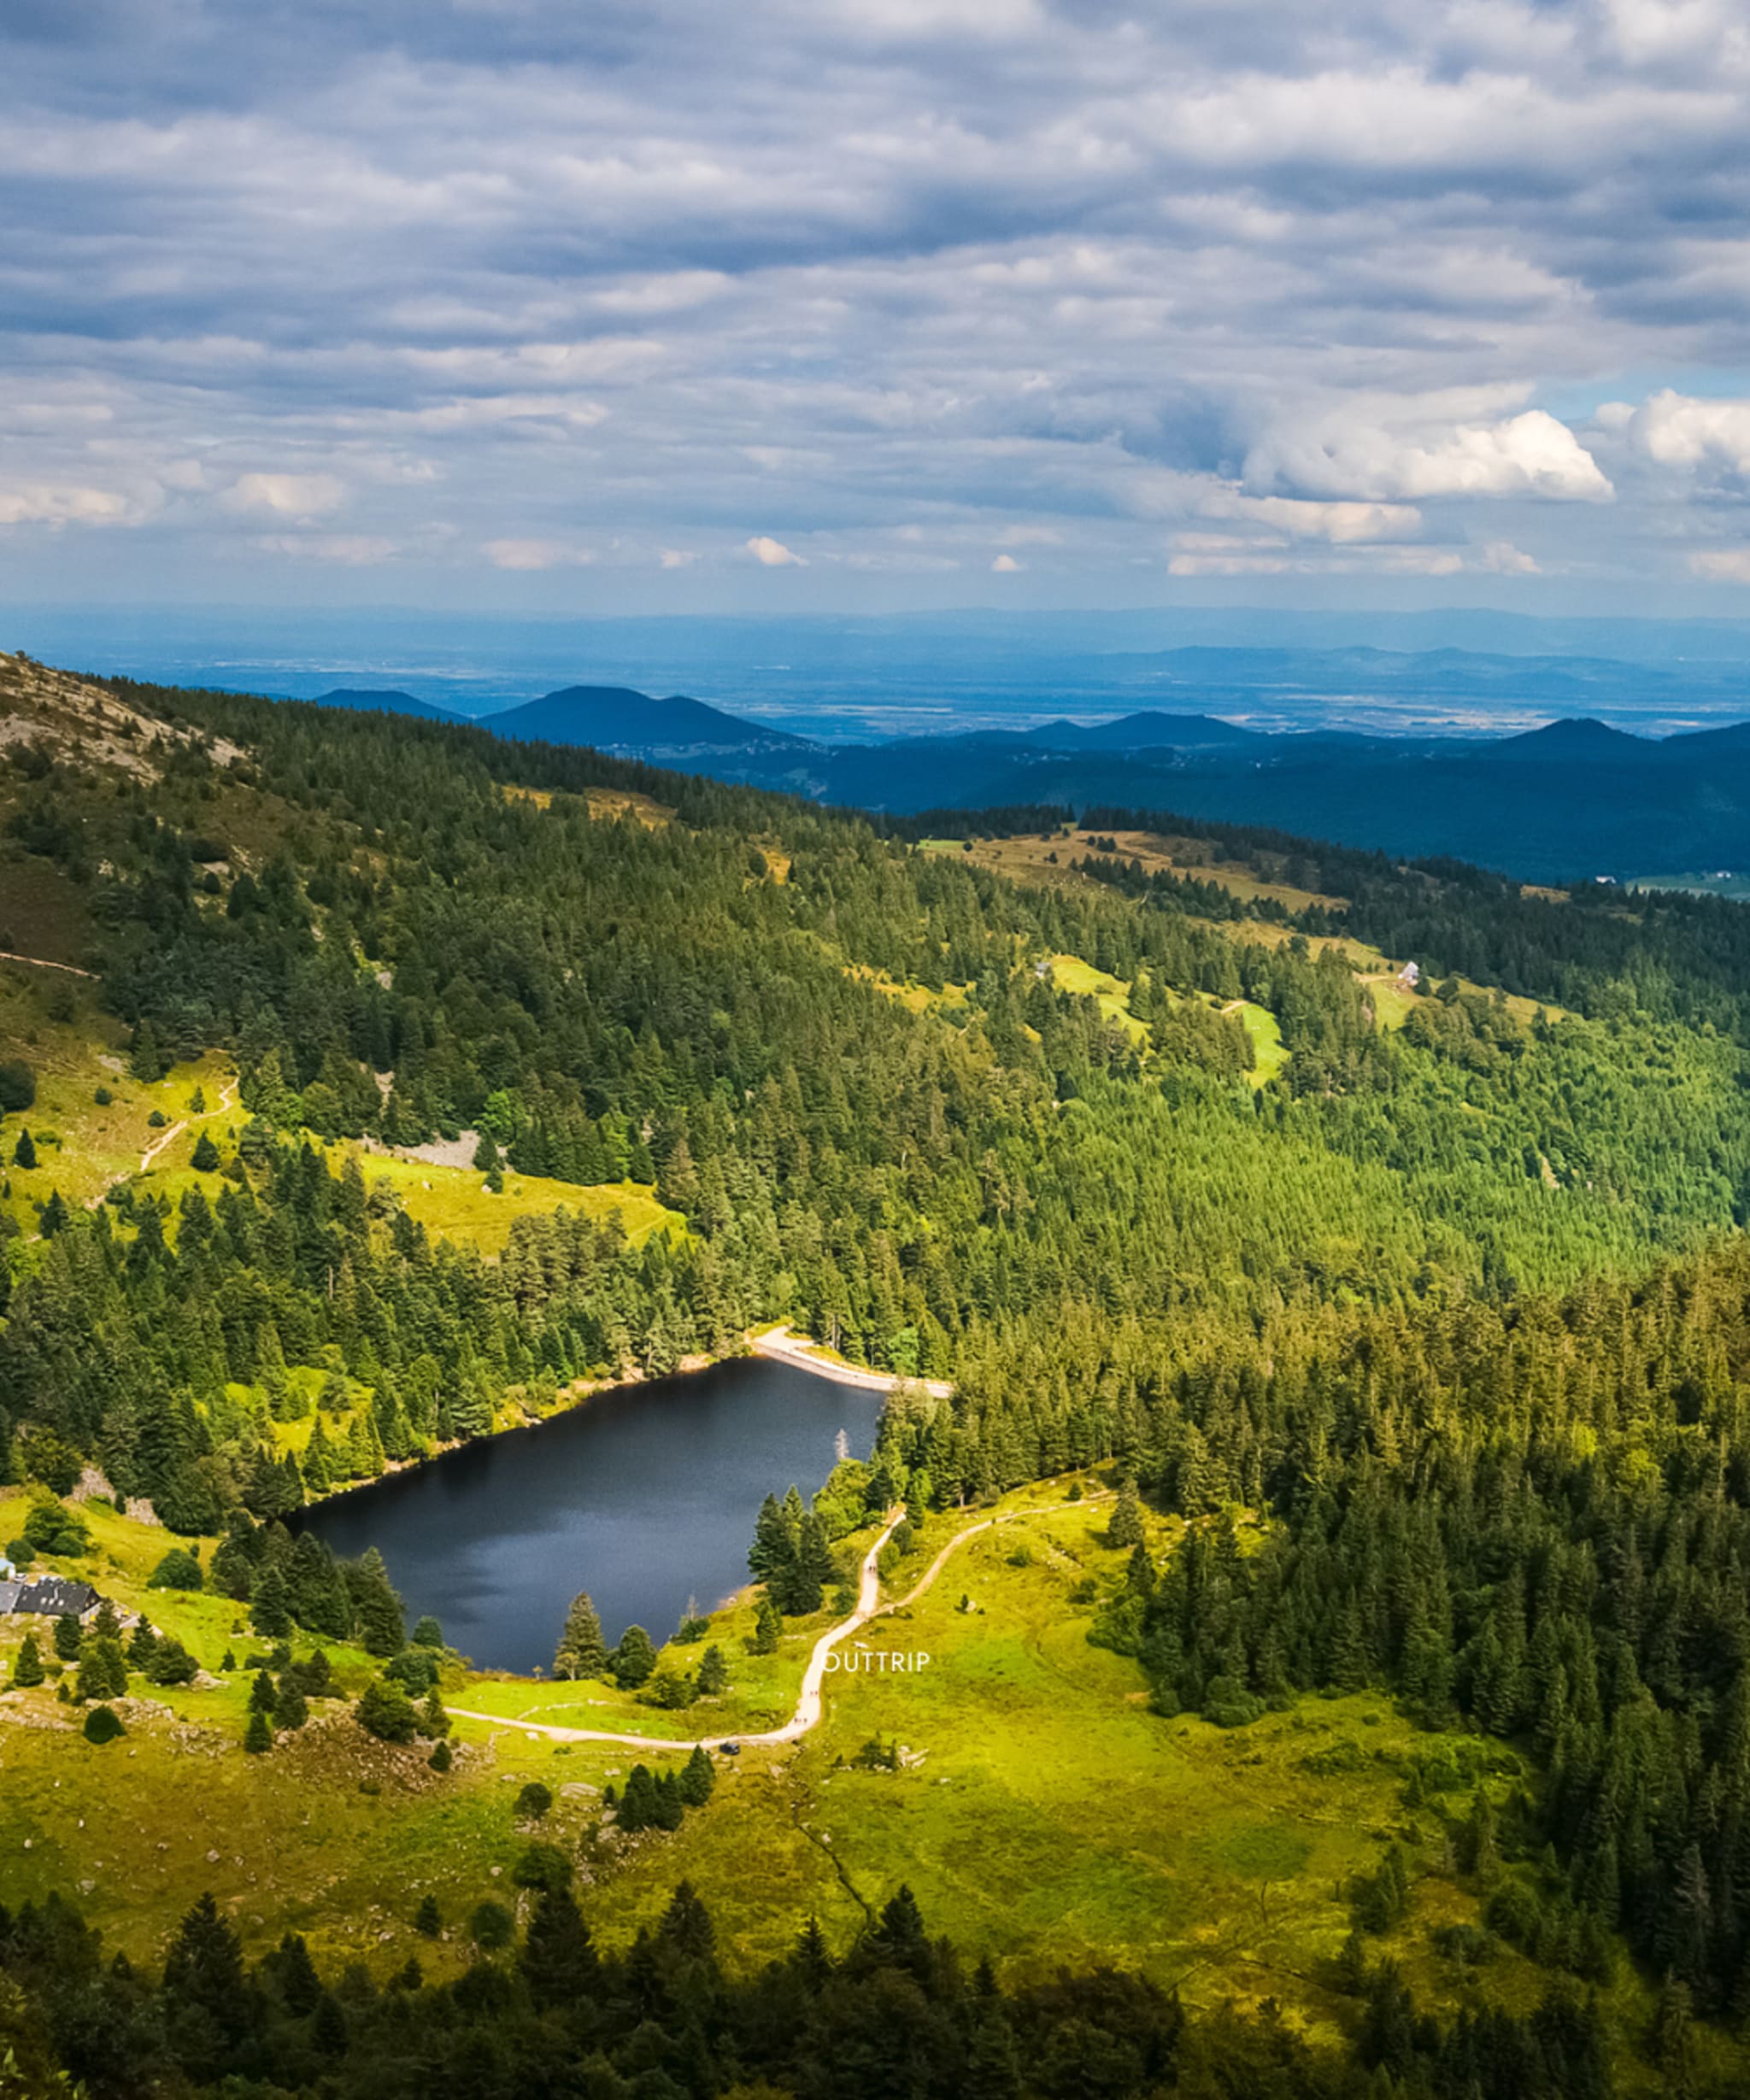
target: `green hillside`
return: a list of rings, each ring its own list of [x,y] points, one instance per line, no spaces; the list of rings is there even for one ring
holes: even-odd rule
[[[103,1669],[0,1692],[0,1777],[33,1835],[0,1869],[0,1907],[71,1898],[144,1970],[207,1889],[261,1980],[229,2044],[86,1962],[70,1924],[0,1914],[0,1952],[43,1998],[42,2031],[0,1998],[0,2052],[115,2033],[185,2089],[353,2049],[368,2092],[421,2091],[408,1953],[430,1974],[429,2026],[532,2091],[798,2091],[776,2032],[875,2003],[899,1967],[947,2042],[908,2091],[1023,2091],[1019,2064],[957,2085],[998,2023],[1078,2062],[1133,2046],[1188,2090],[1485,2094],[1730,2086],[1750,1961],[1750,921],[1730,902],[1665,893],[1537,892],[1448,863],[1415,867],[1267,834],[993,812],[964,821],[969,851],[801,803],[443,724],[82,682],[9,660],[0,766],[1,1529],[173,1633],[199,1673],[179,1685],[127,1665],[126,1745],[84,1741]],[[770,1321],[833,1338],[852,1363],[954,1382],[953,1399],[896,1394],[875,1454],[767,1530],[758,1569],[784,1628],[760,1654],[755,1597],[700,1635],[731,1657],[725,1728],[781,1719],[856,1557],[898,1499],[932,1546],[998,1514],[904,1624],[939,1662],[919,1686],[846,1680],[802,1743],[751,1756],[696,1814],[623,1850],[602,1820],[628,1757],[514,1727],[625,1727],[688,1745],[703,1722],[619,1685],[519,1685],[408,1640],[380,1569],[342,1569],[279,1522],[307,1499],[557,1407],[596,1382],[727,1352]],[[560,1849],[602,1946],[596,2025],[462,1927],[537,1839]],[[246,1751],[251,1666],[282,1682],[323,1647],[342,1695]],[[385,1672],[479,1719],[385,1745],[352,1717]],[[182,1757],[211,1762],[203,1844],[167,1833]],[[504,1780],[541,1778],[558,1797],[548,1833],[515,1828]],[[573,1930],[555,1886],[516,1896],[532,1945]],[[201,1547],[201,1591],[144,1587],[179,1537]],[[901,1884],[966,1957],[917,1955]],[[302,1933],[327,1983],[286,1985],[285,1933]],[[68,2059],[98,2093],[126,2090],[92,2043]],[[673,1890],[685,1878],[716,1920],[707,1985],[697,1921]],[[430,1894],[451,1935],[414,1946],[410,1913]],[[1101,2000],[1106,1965],[1142,1996]]]

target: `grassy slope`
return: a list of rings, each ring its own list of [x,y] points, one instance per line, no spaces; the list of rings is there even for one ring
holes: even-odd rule
[[[487,1895],[514,1902],[517,1788],[538,1776],[558,1798],[543,1830],[578,1857],[590,1916],[615,1937],[654,1917],[684,1875],[712,1905],[725,1957],[738,1966],[776,1954],[811,1914],[841,1946],[901,1880],[972,1955],[988,1953],[1012,1980],[1101,1961],[1144,1970],[1203,2004],[1272,1996],[1314,2036],[1351,2015],[1330,1987],[1329,1966],[1348,1928],[1341,1883],[1400,1839],[1420,1875],[1410,1918],[1386,1943],[1424,1993],[1448,2005],[1479,1992],[1524,2008],[1540,1996],[1545,1976],[1510,1951],[1466,1979],[1440,1961],[1428,1937],[1434,1924],[1477,1918],[1477,1896],[1450,1875],[1440,1816],[1402,1805],[1405,1761],[1448,1741],[1417,1733],[1377,1695],[1310,1700],[1237,1732],[1149,1713],[1136,1666],[1086,1641],[1091,1607],[1070,1601],[1076,1582],[1117,1583],[1125,1557],[1102,1542],[1109,1503],[1067,1503],[1058,1482],[1008,1497],[1001,1524],[960,1548],[928,1594],[865,1636],[870,1649],[928,1651],[931,1666],[913,1675],[829,1677],[826,1721],[802,1745],[723,1761],[716,1798],[674,1836],[616,1842],[600,1834],[600,1789],[627,1771],[636,1752],[528,1736],[518,1720],[670,1733],[758,1727],[788,1714],[811,1641],[832,1615],[794,1623],[776,1657],[746,1654],[753,1610],[745,1599],[712,1622],[733,1680],[725,1699],[667,1716],[606,1685],[546,1685],[454,1669],[443,1687],[450,1703],[505,1714],[502,1724],[459,1720],[457,1769],[440,1780],[415,1751],[372,1745],[338,1706],[261,1759],[241,1752],[248,1680],[242,1671],[215,1691],[145,1692],[163,1712],[132,1711],[128,1739],[103,1751],[57,1728],[68,1712],[44,1691],[0,1694],[0,1775],[9,1816],[0,1861],[0,1902],[72,1886],[116,1945],[150,1956],[176,1915],[209,1886],[259,1952],[289,1923],[308,1934],[320,1958],[363,1957],[380,1969],[414,1951],[440,1973],[466,1954],[461,1931],[429,1947],[410,1932],[413,1908],[432,1892],[453,1928]],[[182,1636],[208,1667],[250,1646],[228,1601],[144,1591],[167,1536],[99,1508],[88,1510],[99,1551],[89,1570],[109,1593]],[[935,1518],[890,1586],[903,1594],[964,1520]],[[1626,2033],[1639,2033],[1649,2009],[1645,1986],[1625,1971],[1608,2000]],[[872,1738],[902,1745],[909,1760],[896,1774],[849,1769]],[[1520,1770],[1512,1751],[1471,1745],[1506,1791]],[[371,1669],[362,1655],[330,1648],[343,1678],[356,1691]],[[0,1538],[17,1528],[23,1505],[0,1496]],[[1155,1522],[1156,1550],[1170,1550],[1178,1526]],[[0,1630],[9,1673],[16,1627]]]
[[[100,1010],[96,984],[0,961],[0,1052],[27,1059],[38,1076],[36,1106],[0,1123],[10,1195],[4,1201],[27,1235],[36,1230],[36,1209],[56,1187],[71,1205],[91,1204],[119,1179],[174,1202],[196,1178],[216,1193],[215,1178],[195,1176],[190,1161],[203,1129],[225,1152],[247,1115],[235,1102],[235,1067],[216,1053],[146,1086],[127,1074],[125,1029]],[[598,1217],[617,1211],[630,1238],[637,1242],[666,1223],[680,1223],[643,1184],[587,1187],[508,1171],[502,1194],[494,1196],[477,1171],[367,1152],[354,1141],[340,1140],[325,1148],[336,1171],[356,1154],[368,1182],[390,1182],[408,1212],[436,1236],[472,1242],[490,1256],[502,1250],[514,1217],[567,1208]],[[9,1164],[21,1127],[29,1127],[38,1142],[38,1166],[29,1172]],[[143,1157],[178,1123],[187,1126],[165,1143],[142,1173]],[[208,1106],[203,1117],[191,1107],[197,1090]],[[106,1106],[94,1100],[100,1087],[114,1096]],[[159,1129],[149,1123],[154,1112],[166,1118]]]

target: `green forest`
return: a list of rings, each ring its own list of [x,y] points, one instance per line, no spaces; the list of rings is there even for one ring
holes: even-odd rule
[[[11,864],[49,885],[143,1081],[221,1052],[238,1075],[234,1140],[215,1125],[173,1199],[129,1176],[88,1206],[58,1190],[28,1042],[5,1046],[0,1153],[43,1194],[1,1215],[0,1478],[67,1494],[87,1466],[179,1534],[227,1536],[233,1597],[273,1581],[307,1631],[360,1639],[384,1618],[383,1590],[279,1528],[307,1499],[493,1428],[506,1399],[732,1351],[755,1323],[785,1319],[860,1364],[955,1387],[896,1394],[846,1529],[901,1499],[922,1518],[1088,1467],[1188,1527],[1176,1554],[1136,1552],[1092,1637],[1134,1664],[1153,1712],[1237,1728],[1310,1692],[1380,1687],[1420,1722],[1519,1745],[1539,1778],[1504,1805],[1479,1791],[1453,1818],[1492,1933],[1548,1972],[1544,2004],[1436,2025],[1369,1945],[1402,1906],[1389,1871],[1354,1897],[1354,2024],[1342,2050],[1311,2049],[1266,2019],[1201,2015],[1110,1971],[1013,1989],[954,1954],[954,1924],[896,1896],[849,1954],[813,1943],[751,1976],[719,1968],[708,1912],[684,1889],[655,1932],[598,1948],[567,1887],[543,1892],[520,1946],[449,1983],[319,1975],[295,1935],[252,1969],[222,1919],[191,1914],[160,1979],[112,1965],[68,1906],[0,1914],[0,1965],[23,1996],[0,2041],[6,2100],[61,2062],[93,2092],[794,2095],[1608,2094],[1618,2086],[1590,1996],[1626,1957],[1659,1994],[1648,2057],[1678,2089],[1694,2022],[1735,2033],[1750,2010],[1750,913],[1714,898],[1524,889],[1500,877],[1174,818],[1205,856],[1196,870],[1147,870],[1109,835],[1164,826],[1159,813],[1025,809],[886,822],[459,727],[120,683],[113,699],[161,729],[138,768],[30,738],[0,754],[0,807]],[[463,1136],[489,1190],[516,1173],[575,1186],[578,1205],[513,1217],[499,1253],[429,1230],[336,1139],[400,1150]],[[1053,881],[1009,880],[937,841],[1061,834]],[[581,1192],[645,1183],[678,1221],[636,1241]],[[1065,957],[1122,988],[1104,997],[1065,987]],[[1224,867],[1265,874],[1296,902],[1223,884]],[[1250,1012],[1280,1032],[1280,1069],[1261,1069]],[[297,1453],[276,1430],[314,1414]]]

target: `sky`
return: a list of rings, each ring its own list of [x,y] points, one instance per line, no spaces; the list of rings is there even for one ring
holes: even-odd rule
[[[1750,19],[1740,0],[7,0],[0,21],[0,604],[386,605],[584,614],[1184,605],[1498,607],[1528,613],[1750,617]]]

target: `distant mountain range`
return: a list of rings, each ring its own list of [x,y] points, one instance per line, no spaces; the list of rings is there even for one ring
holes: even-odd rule
[[[1338,730],[1256,731],[1205,713],[1142,710],[1097,723],[1057,719],[1036,727],[843,743],[802,736],[679,695],[661,700],[625,687],[574,685],[482,719],[476,724],[503,737],[583,744],[682,770],[896,814],[1031,803],[1115,807],[1252,823],[1410,855],[1449,854],[1546,882],[1750,867],[1750,721],[1657,739],[1628,734],[1589,716],[1566,717],[1513,736],[1383,736]],[[320,704],[461,719],[401,691],[339,689]],[[1224,682],[1260,677],[1287,652],[1183,649],[1175,658],[1219,658]],[[1524,660],[1472,658],[1448,650],[1422,672],[1481,680]],[[1377,676],[1402,662],[1379,650],[1324,652]],[[1590,666],[1562,665],[1583,686]],[[1556,674],[1545,667],[1534,682],[1543,689]]]

